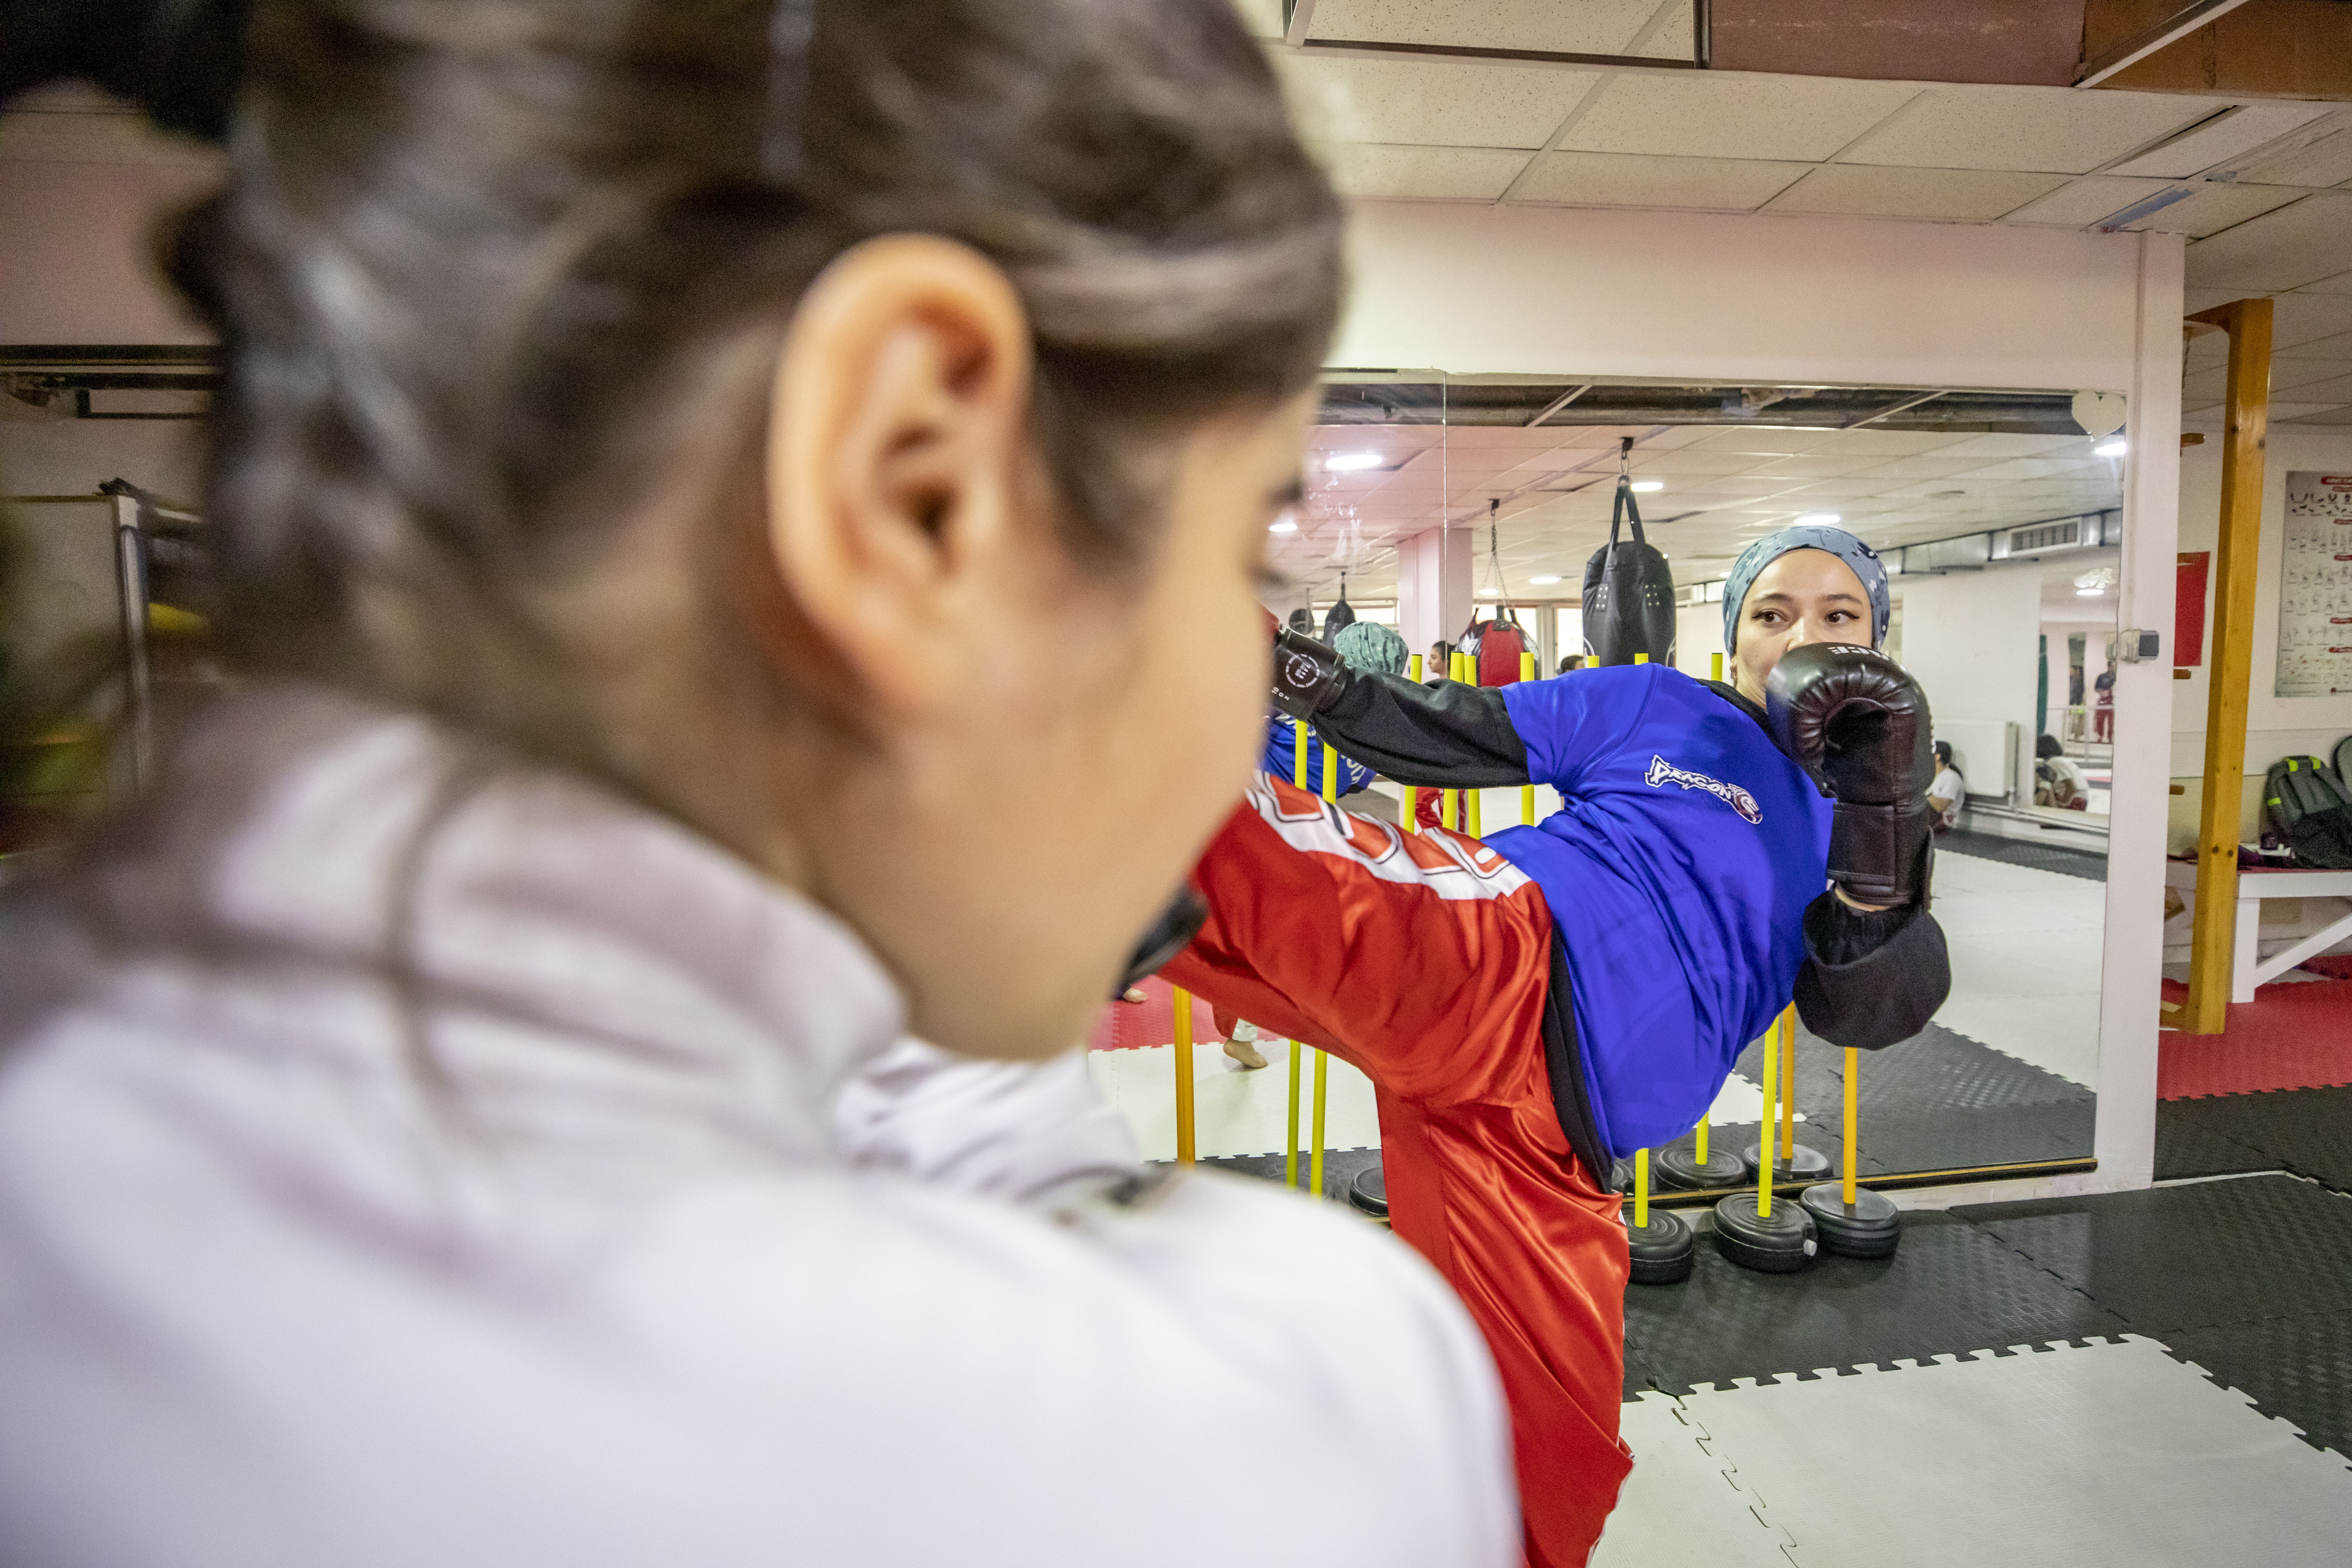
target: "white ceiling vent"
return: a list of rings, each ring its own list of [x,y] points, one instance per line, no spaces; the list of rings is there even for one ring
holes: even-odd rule
[[[2072,518],[2011,529],[2006,531],[2006,554],[2012,557],[2082,548],[2087,542],[2095,542],[2095,534],[2089,542],[2084,539],[2084,518]]]

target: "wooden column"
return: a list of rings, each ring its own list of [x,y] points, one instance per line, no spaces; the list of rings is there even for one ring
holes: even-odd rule
[[[2210,1035],[2223,1032],[2231,984],[2238,885],[2237,856],[2252,661],[2252,636],[2265,458],[2273,304],[2267,298],[2242,300],[2189,316],[2189,321],[2222,328],[2230,336],[2220,522],[2215,557],[2209,706],[2189,998],[2181,1026],[2189,1034]]]

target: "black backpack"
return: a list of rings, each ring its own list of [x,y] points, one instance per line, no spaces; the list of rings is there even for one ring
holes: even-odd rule
[[[2272,826],[2294,855],[2296,865],[2318,868],[2352,869],[2352,795],[2334,768],[2316,756],[2289,756],[2273,763],[2267,771],[2264,793],[2265,814]]]
[[[2338,742],[2332,758],[2335,770],[2339,780],[2347,780],[2347,767],[2352,767],[2352,735],[2348,735]]]
[[[1584,650],[1591,662],[1601,665],[1631,665],[1636,654],[1646,654],[1653,664],[1672,664],[1676,642],[1676,616],[1671,567],[1663,554],[1646,542],[1629,477],[1620,474],[1613,503],[1610,542],[1590,559],[1583,578],[1582,614]],[[1631,521],[1633,540],[1622,542],[1618,537],[1621,522]]]

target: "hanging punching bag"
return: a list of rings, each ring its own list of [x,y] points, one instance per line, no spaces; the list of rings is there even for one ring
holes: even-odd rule
[[[1322,639],[1325,643],[1336,645],[1339,632],[1357,620],[1356,613],[1347,600],[1345,581],[1343,574],[1337,601],[1327,614]]]
[[[1645,654],[1653,664],[1672,664],[1675,644],[1676,618],[1671,567],[1663,554],[1646,542],[1629,477],[1621,471],[1613,502],[1610,542],[1589,560],[1583,580],[1582,612],[1584,650],[1590,661],[1603,665],[1633,664],[1635,654]],[[1631,521],[1632,539],[1620,541],[1621,523]]]

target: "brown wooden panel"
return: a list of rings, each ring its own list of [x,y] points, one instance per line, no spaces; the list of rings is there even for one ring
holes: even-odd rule
[[[1712,67],[1718,69],[1884,79],[2070,86],[2082,53],[2084,0],[1712,0]]]
[[[2249,0],[2244,4],[2099,84],[2103,88],[2147,91],[2352,100],[2352,6],[2336,0]],[[2092,58],[2178,9],[2177,0],[2090,0],[2084,18],[2084,54]]]

